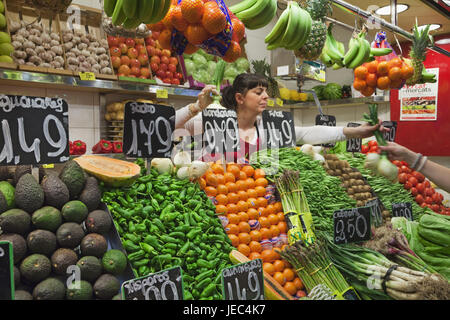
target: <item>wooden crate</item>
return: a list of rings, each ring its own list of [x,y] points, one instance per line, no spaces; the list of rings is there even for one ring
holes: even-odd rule
[[[18,66],[16,63],[14,63],[0,62],[0,68],[17,70]],[[6,1],[3,1],[4,7],[4,14],[6,18],[8,15],[8,11]],[[1,31],[8,33],[11,36],[9,29],[9,24],[7,19],[6,27],[4,30],[0,30]]]
[[[82,37],[84,36],[85,41],[94,40],[89,43],[105,41],[105,52],[98,56],[105,54],[107,57],[108,67],[111,68],[112,74],[103,74],[92,69],[90,70],[84,69],[85,71],[94,72],[96,78],[100,79],[117,80],[117,77],[114,73],[114,69],[112,66],[111,58],[107,43],[107,36],[101,27],[101,19],[102,11],[97,9],[79,5],[74,6],[74,8],[79,9],[79,20],[73,18],[78,16],[73,10],[59,15],[59,26],[61,31],[63,47],[64,45],[66,63],[65,68],[69,70],[69,64],[68,62],[71,49],[65,47],[65,36],[66,32],[70,31],[77,36]],[[79,76],[79,71],[72,71],[75,76]],[[80,43],[76,46],[83,45],[83,44]]]
[[[40,52],[36,54],[41,58],[40,55],[43,52],[49,53],[50,49],[49,45],[59,46],[63,49],[61,43],[58,15],[52,12],[46,12],[42,11],[41,13],[34,8],[24,6],[14,0],[2,1],[7,3],[8,10],[7,15],[10,33],[12,38],[20,32],[14,33],[10,24],[12,21],[17,22],[23,22],[30,26],[38,24],[42,27],[45,32],[52,33],[55,37],[59,35],[59,40],[55,39],[50,39],[56,41],[52,44],[48,39],[41,39],[43,40],[41,45],[35,45],[32,49]],[[45,73],[50,73],[66,75],[72,75],[72,72],[62,69],[58,69],[54,67],[19,64],[18,69],[25,71]],[[64,52],[61,53],[63,54],[54,56],[46,62],[50,64],[55,61],[55,56],[61,56],[62,60],[61,63],[63,69],[64,67]],[[31,41],[30,37],[35,30],[31,27],[28,32],[30,33],[23,36],[24,38]],[[29,62],[30,56],[28,55],[26,62]],[[41,51],[43,47],[45,51]],[[59,44],[55,45],[57,41]],[[19,51],[25,51],[25,49]]]

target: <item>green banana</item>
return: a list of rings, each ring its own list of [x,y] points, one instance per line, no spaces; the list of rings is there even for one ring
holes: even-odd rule
[[[334,70],[337,70],[342,68],[342,66],[336,63],[332,65],[332,69]]]
[[[422,74],[422,80],[426,81],[435,80],[436,75],[432,73],[426,72],[425,69],[423,69]]]
[[[343,59],[343,57],[339,50],[337,48],[331,34],[331,28],[329,28],[327,34],[326,42],[327,48],[327,53],[334,62],[336,62]]]
[[[123,11],[127,18],[132,19],[138,18],[136,17],[138,5],[138,0],[124,0],[122,5]]]
[[[153,23],[154,15],[155,15],[156,3],[154,0],[140,0],[138,6],[138,10],[137,14],[141,22],[148,24]]]
[[[321,57],[319,57],[322,62],[328,67],[332,67],[333,65],[332,59],[330,58],[326,52],[325,47],[320,56]]]
[[[308,39],[312,26],[312,20],[310,15],[307,11],[302,8],[300,8],[300,15],[299,19],[300,21],[300,25],[298,31],[297,31],[300,36],[296,45],[295,49],[298,50],[303,47],[306,42]]]
[[[120,26],[125,21],[126,17],[124,12],[123,11],[123,2],[126,0],[117,0],[116,6],[115,7],[114,12],[112,16],[112,23],[116,26]]]
[[[355,58],[349,63],[348,68],[353,69],[359,66],[365,62],[370,55],[370,44],[367,40],[358,37],[356,41],[359,41],[359,47],[358,52]]]
[[[287,44],[285,48],[289,50],[295,50],[298,44],[297,33],[303,28],[302,23],[301,19],[300,21],[301,15],[301,9],[298,3],[297,2],[293,2],[292,6],[291,11],[292,18],[294,22],[292,27],[292,31],[291,37]]]
[[[289,16],[289,12],[288,10],[284,10],[281,15],[277,22],[271,31],[266,37],[265,39],[265,43],[267,43],[270,45],[276,43],[278,43],[281,39],[283,35],[283,33],[286,28],[288,21]]]
[[[229,8],[229,9],[232,13],[236,15],[238,13],[248,9],[252,7],[258,0],[246,0],[238,3],[237,4],[230,7]]]
[[[289,15],[288,22],[287,26],[282,38],[281,43],[283,47],[287,49],[291,46],[294,39],[298,21],[294,15],[293,4],[294,3],[290,2],[289,1],[287,10],[289,11]]]
[[[156,23],[162,20],[166,15],[169,10],[171,4],[171,0],[160,0],[160,5],[159,10],[160,11],[156,12],[157,6],[156,1],[153,9],[154,17],[153,22]]]
[[[112,15],[113,15],[117,0],[104,0],[104,10],[108,17],[112,17]]]
[[[349,42],[349,49],[345,55],[344,56],[343,62],[346,67],[348,67],[349,64],[355,57],[357,55],[360,44],[358,40],[352,37]]]
[[[268,4],[270,0],[258,0],[253,6],[245,10],[235,14],[238,19],[244,20],[249,18],[254,17],[262,13],[264,9]]]
[[[343,43],[338,41],[336,41],[339,52],[343,55],[345,54],[345,47]]]
[[[375,48],[371,47],[370,51],[373,56],[382,56],[390,54],[392,51],[392,49],[390,48]]]
[[[131,30],[132,29],[136,29],[141,23],[140,19],[136,18],[131,18],[131,19],[127,17],[123,23],[123,25],[122,23],[123,28]]]
[[[277,0],[270,0],[267,6],[264,10],[263,13],[257,16],[250,19],[246,19],[245,21],[242,21],[247,29],[252,30],[259,29],[269,24],[276,14],[277,8]]]

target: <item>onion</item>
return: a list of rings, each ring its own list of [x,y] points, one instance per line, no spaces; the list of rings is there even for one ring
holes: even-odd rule
[[[174,164],[177,168],[191,165],[191,157],[189,153],[185,151],[180,151],[174,156],[173,161]]]
[[[180,179],[188,179],[189,177],[189,167],[182,167],[177,170],[177,177]]]
[[[324,157],[318,153],[314,153],[313,156],[313,160],[317,160],[322,163],[326,162],[325,161]]]
[[[371,169],[371,170],[375,170],[377,169],[377,165],[380,159],[380,155],[377,153],[368,153],[366,159],[365,163],[365,167]]]
[[[386,156],[382,156],[377,165],[377,171],[378,173],[386,178],[391,181],[394,182],[397,180],[398,176],[398,170],[397,166],[390,162],[388,158]]]
[[[301,146],[300,151],[308,155],[313,156],[315,152],[314,151],[313,146],[309,144],[305,144]]]
[[[153,167],[157,170],[159,174],[172,173],[173,168],[173,164],[170,158],[154,158],[151,162],[151,167]]]
[[[201,177],[205,174],[209,167],[210,166],[206,163],[201,161],[196,161],[198,160],[192,162],[192,164],[188,167],[189,177],[191,179],[197,179]]]

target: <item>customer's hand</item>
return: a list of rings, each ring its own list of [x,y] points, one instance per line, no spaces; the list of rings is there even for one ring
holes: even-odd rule
[[[198,104],[199,111],[201,111],[208,107],[213,101],[212,96],[211,98],[211,93],[214,95],[220,95],[220,92],[217,91],[216,86],[212,85],[206,85],[203,89],[198,95]]]
[[[377,125],[372,126],[367,123],[365,123],[362,125],[358,127],[345,127],[344,129],[344,133],[347,138],[367,138],[373,136],[375,131],[379,130],[383,133],[384,132],[388,132],[391,130],[381,125],[382,121],[380,119]]]
[[[405,161],[410,164],[412,164],[418,155],[414,152],[396,143],[392,142],[388,142],[387,146],[379,146],[379,150],[387,152],[389,160],[400,160]]]

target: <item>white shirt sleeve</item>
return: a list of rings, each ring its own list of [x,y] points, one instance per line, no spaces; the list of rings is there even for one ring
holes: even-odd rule
[[[176,109],[175,132],[175,138],[182,136],[186,136],[191,135],[189,136],[197,135],[202,133],[202,113],[200,112],[195,116],[191,118],[189,107],[188,105],[184,107],[177,110]]]
[[[340,141],[346,140],[346,137],[343,132],[344,127],[315,126],[309,127],[301,127],[295,126],[295,130],[297,143],[304,144],[317,144],[332,143]]]

